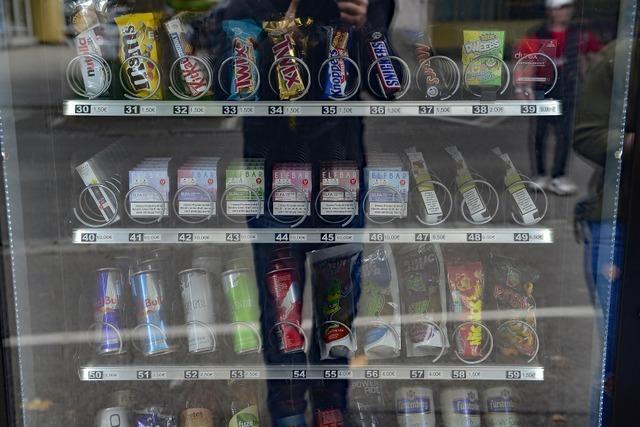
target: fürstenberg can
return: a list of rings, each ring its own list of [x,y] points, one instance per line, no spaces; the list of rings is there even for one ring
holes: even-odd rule
[[[96,427],[130,427],[129,416],[127,409],[123,407],[113,407],[111,408],[105,408],[98,412],[95,419]]]
[[[481,427],[480,404],[478,394],[476,390],[469,388],[455,388],[451,389],[445,389],[441,394],[441,409],[445,427]]]
[[[236,323],[234,335],[234,349],[237,354],[261,350],[260,345],[260,328],[259,324],[260,316],[260,311],[257,287],[249,269],[245,268],[240,268],[227,271],[222,274],[223,287],[227,302],[229,314],[232,322]]]
[[[100,339],[97,353],[105,355],[122,353],[124,348],[120,332],[123,327],[124,317],[123,284],[122,273],[120,269],[116,268],[103,268],[97,270],[97,291],[95,303],[95,309],[94,320],[99,327],[100,333]]]
[[[215,321],[212,290],[208,277],[207,271],[202,268],[191,268],[178,273],[178,279],[184,308],[185,320],[187,328],[188,347],[189,353],[196,353],[214,351],[215,347],[214,325]]]
[[[401,387],[396,390],[395,395],[397,423],[399,427],[435,427],[436,423],[433,396],[432,390],[426,387]]]
[[[162,288],[161,273],[159,270],[146,270],[135,273],[131,277],[132,292],[135,302],[137,317],[137,323],[136,332],[142,336],[136,336],[136,339],[142,342],[142,351],[147,356],[164,354],[171,351],[167,338],[166,319],[165,313]]]
[[[484,414],[484,422],[485,427],[518,427],[517,412],[519,408],[520,401],[516,392],[511,387],[493,387],[483,391],[482,406]]]

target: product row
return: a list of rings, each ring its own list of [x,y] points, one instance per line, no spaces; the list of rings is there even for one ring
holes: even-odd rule
[[[335,21],[317,22],[311,17],[284,18],[280,16],[260,22],[253,19],[221,20],[215,10],[209,13],[183,12],[170,17],[161,10],[130,11],[125,8],[96,8],[89,2],[75,0],[69,5],[68,18],[72,25],[77,55],[67,67],[67,82],[77,95],[89,98],[247,100],[271,99],[288,100],[345,100],[353,98],[365,87],[377,99],[392,100],[403,98],[413,84],[423,100],[446,100],[458,95],[462,86],[469,97],[491,99],[506,95],[512,84],[517,94],[525,93],[528,99],[543,98],[552,91],[557,82],[556,45],[553,40],[522,40],[515,47],[512,67],[505,62],[505,31],[464,31],[460,63],[446,56],[436,54],[428,37],[421,35],[415,40],[412,58],[401,58],[393,49],[385,30],[368,25],[360,30],[339,23],[337,10]]]
[[[87,356],[95,361],[101,357],[118,364],[148,363],[155,356],[172,363],[198,362],[213,364],[226,364],[263,358],[268,364],[347,363],[355,358],[365,365],[367,360],[385,360],[390,363],[433,363],[443,360],[467,364],[492,363],[522,364],[534,361],[540,349],[534,293],[539,274],[524,262],[496,252],[482,253],[447,249],[444,253],[439,245],[425,243],[397,246],[348,244],[315,248],[282,245],[236,246],[222,254],[210,246],[175,250],[159,249],[128,256],[109,256],[95,275],[91,298],[95,301],[91,340],[95,344]],[[83,302],[85,323],[89,326],[87,304]]]
[[[260,404],[259,393],[251,385],[235,382],[225,383],[224,397],[217,396],[205,386],[187,391],[183,405],[157,403],[141,407],[138,398],[129,390],[119,390],[113,393],[111,400],[115,406],[102,409],[97,413],[95,423],[96,427],[179,427],[257,427],[261,425],[271,425],[275,427],[341,427],[345,426],[362,427],[434,427],[438,425],[445,427],[517,427],[521,425],[519,411],[523,410],[519,391],[509,386],[492,386],[481,390],[471,387],[453,387],[436,390],[428,386],[406,383],[393,384],[378,382],[374,380],[359,380],[344,384],[319,384],[309,388],[303,383],[270,384],[269,391],[268,410]]]
[[[84,184],[75,203],[75,216],[82,224],[93,228],[122,224],[168,227],[172,225],[197,224],[208,226],[248,223],[257,228],[349,226],[398,222],[436,226],[459,219],[473,225],[482,225],[501,221],[527,226],[539,223],[546,215],[549,200],[543,189],[520,172],[508,154],[495,147],[490,155],[503,171],[502,182],[493,182],[474,171],[455,145],[445,148],[451,160],[448,177],[452,182],[443,182],[426,163],[424,154],[412,147],[401,153],[367,153],[364,167],[356,161],[338,160],[313,163],[273,162],[260,158],[229,159],[224,161],[219,156],[165,157],[147,157],[135,164],[130,163],[132,157],[123,144],[114,144],[74,168]]]

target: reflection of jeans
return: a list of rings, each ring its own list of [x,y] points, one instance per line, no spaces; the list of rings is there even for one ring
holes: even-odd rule
[[[610,280],[607,275],[612,266],[620,272],[621,267],[623,247],[622,238],[622,230],[619,224],[615,230],[615,239],[612,243],[614,229],[611,220],[607,221],[587,221],[588,234],[585,239],[585,268],[596,315],[596,331],[604,348],[602,354],[605,360],[599,360],[600,365],[594,372],[590,413],[592,426],[605,425],[612,408],[612,397],[611,390],[613,370],[613,360],[615,356],[616,328],[618,317],[620,277]],[[600,403],[602,403],[602,424],[598,424],[600,416]]]
[[[547,135],[550,128],[555,129],[556,141],[553,164],[551,172],[552,178],[564,176],[572,143],[573,127],[573,107],[567,104],[563,104],[563,114],[560,116],[541,116],[537,118],[534,149],[535,149],[536,175],[547,175],[546,165],[546,155]]]

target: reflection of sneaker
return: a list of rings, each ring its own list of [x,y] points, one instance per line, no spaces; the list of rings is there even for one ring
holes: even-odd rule
[[[577,190],[577,186],[569,179],[565,177],[560,177],[556,178],[553,178],[548,186],[548,190],[559,196],[568,196],[574,194]]]
[[[530,188],[535,191],[545,190],[548,188],[549,182],[549,178],[546,176],[542,175],[538,175],[532,179],[532,182],[537,185],[529,185]]]

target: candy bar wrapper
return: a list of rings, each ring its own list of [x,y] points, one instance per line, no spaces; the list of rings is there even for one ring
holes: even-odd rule
[[[392,60],[386,57],[394,55],[387,37],[381,32],[377,31],[370,34],[367,39],[366,44],[370,60],[372,63],[379,60],[375,67],[375,79],[379,87],[375,92],[384,99],[392,99],[394,95],[402,90],[402,86],[400,72],[396,68]]]
[[[326,80],[323,88],[322,99],[339,98],[345,97],[347,93],[347,81],[349,74],[350,63],[346,61],[343,57],[349,57],[349,48],[351,37],[351,30],[345,28],[325,26],[328,48],[327,58],[336,58],[331,60],[326,68]]]
[[[115,21],[118,27],[120,40],[119,59],[124,64],[124,83],[130,91],[140,98],[157,99],[162,99],[162,92],[159,67],[158,32],[161,15],[157,13],[135,13],[116,17]],[[149,61],[142,60],[140,56],[148,58],[158,65],[154,65]]]
[[[417,63],[424,65],[417,71],[422,74],[419,78],[423,80],[426,91],[426,96],[428,99],[436,97],[442,93],[445,88],[445,71],[442,66],[435,63],[436,61],[427,62],[431,57],[435,56],[435,54],[431,41],[427,35],[423,33],[419,33],[414,40],[414,46]]]
[[[531,357],[535,355],[537,344],[537,338],[535,331],[537,326],[536,315],[536,304],[533,294],[535,287],[534,283],[538,278],[538,273],[523,263],[512,258],[492,253],[491,258],[492,271],[491,278],[491,296],[499,315],[496,341],[502,355],[508,358],[513,358],[520,356]],[[524,323],[509,322],[513,319]]]
[[[500,61],[503,57],[504,53],[505,35],[504,31],[473,31],[465,30],[463,33],[464,42],[462,56],[463,69],[466,70],[466,82],[468,86],[493,87],[502,87],[502,75],[503,67]],[[481,56],[484,57],[476,61],[473,60]]]
[[[262,34],[262,29],[254,20],[247,19],[245,20],[231,20],[223,22],[223,28],[230,42],[230,56],[234,58],[230,68],[230,81],[229,100],[258,100],[259,68],[259,57],[257,46]]]
[[[305,52],[299,48],[298,43],[305,45],[304,39],[298,38],[298,42],[296,40],[296,32],[305,32],[307,27],[311,25],[312,21],[310,18],[305,19],[297,18],[293,20],[267,21],[262,24],[272,43],[272,49],[275,61],[288,57],[301,58],[301,52]],[[306,87],[303,79],[302,68],[299,62],[292,59],[284,59],[276,65],[277,74],[278,94],[281,100],[286,100],[297,99],[304,94]]]
[[[484,280],[484,271],[483,264],[478,261],[469,261],[467,262],[458,262],[447,264],[447,274],[450,296],[451,312],[455,315],[462,315],[464,321],[482,322]],[[482,358],[483,338],[483,330],[478,324],[463,326],[456,337],[456,349],[460,356],[466,359]]]
[[[405,330],[404,334],[407,357],[436,356],[441,353],[442,347],[449,348],[446,324],[446,317],[447,309],[446,305],[447,283],[442,252],[439,245],[426,244],[408,245],[400,247],[397,259],[400,280],[403,285],[403,292],[402,299],[403,303],[402,314],[407,319],[403,321]],[[437,324],[441,329],[436,328],[432,323]]]
[[[362,264],[362,281],[358,315],[362,318],[364,323],[361,328],[364,332],[364,353],[368,359],[378,359],[398,357],[401,350],[401,325],[400,302],[398,281],[393,254],[389,245],[385,244],[365,251]]]
[[[212,94],[211,90],[207,91],[208,79],[214,78],[211,75],[207,76],[205,69],[202,63],[192,58],[186,58],[196,54],[194,46],[189,40],[190,36],[187,23],[189,14],[183,12],[177,15],[172,19],[168,20],[164,25],[176,60],[179,60],[180,73],[185,92],[194,97],[199,97]]]
[[[307,254],[307,277],[313,290],[315,331],[320,350],[320,356],[321,360],[352,357],[357,349],[357,339],[353,323],[355,315],[357,298],[360,286],[360,273],[362,261],[362,246],[357,244],[347,244],[314,251]]]

